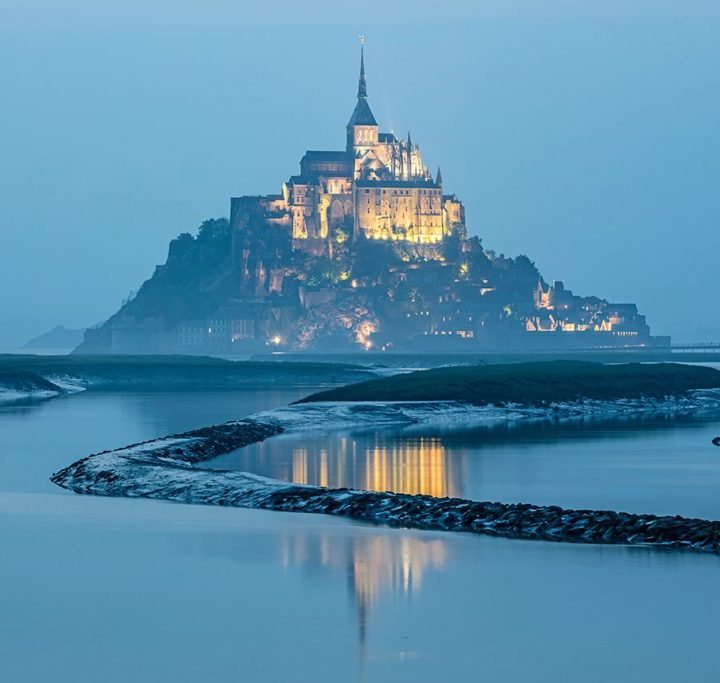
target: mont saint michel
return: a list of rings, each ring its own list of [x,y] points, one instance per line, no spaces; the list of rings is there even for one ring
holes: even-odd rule
[[[720,60],[720,3],[527,1],[350,3],[42,0],[0,3],[0,53],[4,57],[0,168],[0,291],[4,293],[0,331],[0,671],[6,683],[526,683],[703,683],[718,680],[720,523],[720,229],[719,90],[712,87]]]
[[[195,237],[186,232],[171,242],[167,262],[103,324],[87,331],[79,352],[137,353],[141,352],[238,353],[267,349],[297,351],[315,350],[490,351],[501,349],[535,350],[637,347],[668,344],[670,339],[651,337],[649,325],[633,303],[613,303],[599,297],[575,295],[562,281],[547,282],[528,256],[507,257],[483,246],[479,207],[467,212],[461,198],[445,190],[441,169],[431,172],[410,132],[405,138],[381,131],[370,105],[364,49],[361,45],[356,101],[345,129],[345,149],[308,150],[300,161],[298,174],[288,176],[277,194],[232,197],[229,217],[204,221]],[[340,138],[339,131],[330,129],[327,139]]]

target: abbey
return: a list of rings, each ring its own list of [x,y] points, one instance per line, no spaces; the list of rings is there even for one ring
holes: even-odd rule
[[[423,163],[419,146],[413,143],[409,133],[406,140],[398,140],[393,133],[381,133],[368,101],[363,46],[361,49],[357,102],[346,127],[346,149],[338,151],[307,151],[300,162],[300,174],[291,176],[282,186],[282,192],[276,195],[239,197],[231,199],[231,226],[240,232],[252,221],[262,220],[269,225],[283,226],[292,232],[293,247],[312,253],[332,255],[333,244],[348,239],[390,240],[425,245],[436,244],[454,233],[463,240],[466,236],[464,208],[457,196],[444,194],[440,169],[434,178]]]
[[[441,172],[431,175],[409,133],[404,141],[381,131],[369,105],[364,54],[361,47],[357,101],[346,125],[345,150],[307,151],[300,161],[299,173],[288,178],[277,195],[232,197],[230,217],[204,221],[196,237],[186,232],[171,242],[166,262],[102,326],[87,331],[80,352],[168,352],[233,354],[265,350],[491,351],[568,349],[635,348],[668,343],[668,339],[652,337],[646,320],[634,304],[575,294],[560,281],[547,282],[527,255],[510,258],[485,248],[479,236],[467,236],[464,205],[456,196],[444,193]]]

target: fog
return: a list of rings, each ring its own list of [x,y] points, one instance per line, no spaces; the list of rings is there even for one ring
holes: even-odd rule
[[[168,241],[182,231],[193,231],[204,218],[228,215],[230,196],[277,192],[307,149],[342,149],[357,86],[358,33],[365,34],[369,100],[381,128],[405,135],[409,129],[432,170],[441,165],[446,190],[457,192],[465,203],[469,232],[500,254],[528,254],[548,280],[561,279],[576,292],[637,303],[655,334],[672,334],[677,341],[720,340],[720,193],[720,88],[720,7],[715,1],[606,3],[534,2],[259,3],[222,1],[145,3],[48,0],[29,3],[3,0],[0,11],[0,347],[13,347],[56,324],[82,327],[104,320],[165,259]]]

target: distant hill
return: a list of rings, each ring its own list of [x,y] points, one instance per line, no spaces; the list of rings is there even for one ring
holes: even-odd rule
[[[50,330],[27,341],[22,348],[29,349],[65,349],[74,348],[82,342],[85,329],[71,329],[67,328],[62,325],[58,325]]]

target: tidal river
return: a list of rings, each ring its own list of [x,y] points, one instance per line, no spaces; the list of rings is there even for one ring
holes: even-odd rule
[[[83,393],[44,402],[0,406],[0,673],[9,682],[84,681],[369,681],[714,681],[717,677],[716,651],[720,645],[720,558],[710,555],[617,547],[580,546],[389,529],[320,516],[77,496],[50,484],[49,474],[89,453],[223,421],[288,403],[317,387],[228,392]],[[206,463],[300,482],[455,496],[720,518],[720,452],[709,440],[720,433],[720,416],[706,415],[674,420],[652,419],[446,430],[416,428],[285,435]]]

